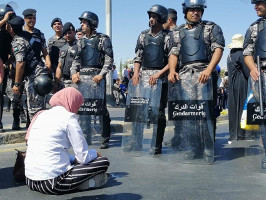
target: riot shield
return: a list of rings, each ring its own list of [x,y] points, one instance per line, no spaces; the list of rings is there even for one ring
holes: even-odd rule
[[[248,87],[248,95],[245,106],[243,112],[246,112],[246,115],[242,116],[241,122],[241,126],[243,125],[242,121],[246,120],[245,129],[246,130],[244,146],[245,148],[245,155],[248,159],[248,163],[247,167],[251,170],[261,170],[263,166],[262,161],[264,159],[266,143],[266,97],[265,98],[266,90],[266,71],[260,75],[262,90],[260,94],[259,89],[259,82],[255,81],[251,78],[249,78]],[[264,116],[261,116],[261,112],[260,99],[263,106],[264,112]],[[264,171],[266,168],[266,162],[264,165]],[[243,118],[246,116],[246,119]]]
[[[168,96],[168,114],[169,126],[167,126],[167,132],[165,139],[171,141],[167,149],[168,157],[172,162],[207,164],[213,164],[214,160],[214,112],[213,97],[212,80],[211,78],[204,84],[198,82],[199,73],[194,73],[188,74],[180,74],[180,80],[175,83],[176,84],[169,83]]]
[[[78,120],[80,125],[88,144],[91,145],[100,145],[101,135],[102,131],[103,117],[102,117],[104,110],[104,101],[105,85],[105,81],[103,78],[98,84],[95,82],[93,80],[94,75],[80,75],[81,80],[78,84],[78,90],[82,93],[84,100],[84,102],[80,108],[78,112],[79,119]]]
[[[123,133],[122,144],[122,151],[130,154],[134,156],[140,156],[146,154],[153,154],[155,145],[157,132],[158,114],[159,110],[161,93],[162,86],[162,82],[159,78],[156,85],[152,86],[148,83],[149,78],[154,72],[152,69],[143,71],[138,85],[136,86],[133,85],[132,80],[130,80],[128,88],[128,92],[126,102],[125,117],[124,121],[125,121]]]

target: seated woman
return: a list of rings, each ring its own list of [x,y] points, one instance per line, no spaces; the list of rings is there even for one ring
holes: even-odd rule
[[[77,113],[84,100],[80,92],[74,88],[69,87],[62,90],[53,95],[49,103],[52,107],[51,109],[39,112],[33,119],[27,133],[26,137],[28,146],[25,161],[25,167],[26,183],[30,188],[32,190],[41,192],[47,194],[61,194],[76,189],[83,190],[100,187],[106,183],[108,178],[106,172],[110,163],[107,158],[103,157],[94,149],[89,150],[81,129],[77,119]],[[72,147],[75,155],[75,164],[73,164],[74,159],[71,156],[67,150]]]

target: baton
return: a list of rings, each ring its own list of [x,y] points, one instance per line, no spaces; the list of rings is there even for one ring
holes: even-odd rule
[[[264,114],[263,101],[262,85],[261,74],[260,58],[258,55],[257,57],[257,64],[259,76],[258,78],[259,84],[259,96],[260,112],[260,116],[263,117],[264,117]]]

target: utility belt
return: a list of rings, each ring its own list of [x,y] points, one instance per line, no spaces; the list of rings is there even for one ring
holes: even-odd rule
[[[78,74],[83,75],[96,75],[100,73],[102,68],[89,67],[85,67],[85,68],[80,69],[80,73]]]
[[[201,62],[193,61],[195,62],[191,62],[184,64],[180,64],[180,67],[178,69],[179,71],[183,69],[184,68],[194,68],[199,70],[202,71],[206,69],[208,64],[205,62]]]

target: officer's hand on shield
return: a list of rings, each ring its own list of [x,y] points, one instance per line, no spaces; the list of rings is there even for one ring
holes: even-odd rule
[[[203,83],[203,84],[207,82],[210,76],[212,71],[207,68],[208,69],[206,69],[200,73],[199,80],[198,78],[199,83]]]
[[[259,73],[257,68],[256,67],[254,68],[250,71],[250,75],[254,81],[258,81],[259,79]]]
[[[93,77],[93,81],[97,83],[99,83],[103,78],[103,76],[101,75],[97,75]]]
[[[168,81],[174,83],[179,80],[179,74],[176,72],[170,72],[168,76]]]
[[[137,86],[139,83],[139,74],[135,74],[135,72],[132,78],[132,82],[134,86]]]
[[[74,74],[73,73],[72,78],[73,83],[77,83],[80,82],[80,79],[78,74]]]
[[[153,86],[156,84],[158,78],[160,77],[159,73],[157,73],[153,74],[153,75],[149,77],[149,83],[152,87]]]

